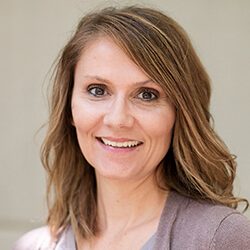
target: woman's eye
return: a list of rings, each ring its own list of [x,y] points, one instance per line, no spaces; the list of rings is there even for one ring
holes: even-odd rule
[[[153,90],[149,89],[145,89],[143,90],[139,93],[138,98],[141,99],[145,101],[151,101],[157,99],[159,94],[158,95],[158,91]]]
[[[104,86],[96,85],[92,86],[94,85],[88,87],[88,92],[92,95],[98,97],[99,97],[103,96],[107,94],[107,91],[106,91]]]

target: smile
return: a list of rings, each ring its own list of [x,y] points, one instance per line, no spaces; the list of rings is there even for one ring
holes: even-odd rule
[[[98,138],[102,143],[108,146],[110,146],[116,148],[130,148],[138,146],[142,144],[142,142],[140,141],[135,140],[121,141],[123,142],[119,141],[112,141],[105,138]]]

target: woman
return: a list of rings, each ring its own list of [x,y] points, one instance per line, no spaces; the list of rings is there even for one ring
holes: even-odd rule
[[[74,35],[63,50],[57,66],[52,93],[51,110],[48,131],[42,150],[42,160],[48,175],[48,194],[53,193],[53,199],[49,201],[48,226],[29,232],[18,241],[14,249],[122,249],[250,249],[250,223],[243,215],[235,210],[239,202],[245,202],[247,209],[248,201],[235,197],[232,192],[236,165],[234,158],[212,128],[209,110],[210,92],[210,85],[208,77],[185,32],[175,21],[158,11],[146,8],[128,7],[122,9],[108,8],[85,16],[80,22]]]

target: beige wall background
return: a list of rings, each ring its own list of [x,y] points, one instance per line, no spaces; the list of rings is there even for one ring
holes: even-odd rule
[[[250,123],[250,12],[250,0],[193,0],[183,1],[179,0],[119,1],[111,1],[49,0],[38,1],[30,0],[0,0],[0,25],[1,30],[0,63],[1,74],[0,91],[0,165],[1,169],[0,182],[0,249],[10,249],[13,242],[26,231],[42,224],[46,216],[45,189],[45,176],[39,158],[39,148],[44,134],[43,130],[36,135],[37,130],[47,120],[47,103],[44,95],[49,78],[48,72],[59,51],[70,36],[80,17],[87,11],[113,4],[119,5],[140,3],[161,9],[180,22],[190,35],[191,39],[211,77],[213,90],[213,94],[211,110],[215,120],[215,127],[233,153],[238,156],[238,171],[235,187],[235,194],[250,198],[249,180],[250,170],[250,137],[249,133]]]

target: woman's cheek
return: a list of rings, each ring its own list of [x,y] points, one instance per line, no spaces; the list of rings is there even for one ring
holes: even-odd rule
[[[78,127],[84,128],[87,129],[92,126],[92,128],[95,124],[96,122],[97,124],[103,115],[103,107],[102,109],[101,105],[97,105],[94,103],[92,104],[88,102],[76,102],[78,103],[73,103],[72,108],[72,113],[74,124]]]

